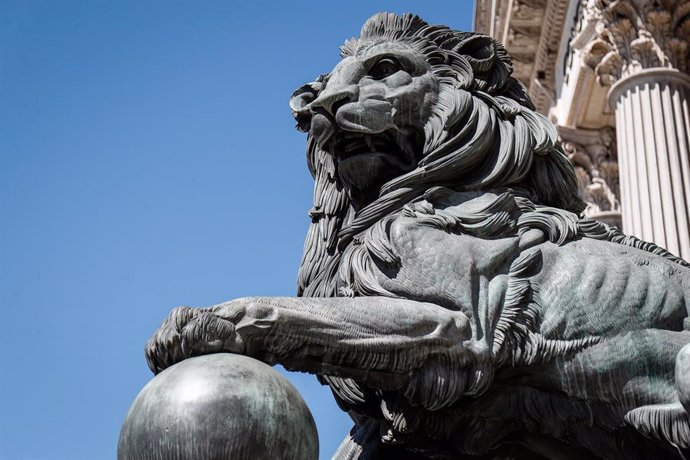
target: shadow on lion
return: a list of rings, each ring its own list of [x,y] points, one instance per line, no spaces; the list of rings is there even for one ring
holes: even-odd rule
[[[558,144],[554,126],[535,110],[523,85],[511,76],[511,61],[502,45],[487,36],[430,25],[416,16],[381,13],[366,21],[359,36],[341,46],[342,60],[332,71],[295,91],[290,102],[299,129],[308,132],[308,166],[315,179],[314,204],[298,280],[298,298],[245,298],[206,308],[176,307],[146,346],[147,361],[154,373],[188,357],[217,352],[241,353],[293,370],[313,373],[331,388],[340,407],[349,413],[356,424],[333,458],[344,459],[414,458],[549,459],[594,458],[610,459],[685,458],[689,456],[690,336],[686,329],[690,294],[690,264],[660,248],[580,215],[584,206],[578,197],[574,170]]]

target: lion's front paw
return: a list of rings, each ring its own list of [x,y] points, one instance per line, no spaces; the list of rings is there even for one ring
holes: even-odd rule
[[[149,340],[145,349],[147,362],[150,369],[156,374],[173,365],[189,357],[218,352],[222,351],[237,352],[235,328],[233,323],[216,315],[209,309],[198,309],[186,307],[177,307],[172,311],[159,328]]]

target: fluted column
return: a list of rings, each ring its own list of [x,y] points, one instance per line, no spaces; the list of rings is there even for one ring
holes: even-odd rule
[[[685,0],[593,0],[600,19],[597,25],[597,39],[590,45],[588,60],[594,68],[600,83],[611,86],[608,95],[611,106],[615,108],[623,230],[642,239],[653,242],[690,261],[690,116],[688,109],[690,94],[690,78],[688,74],[688,40],[690,33],[690,4]]]
[[[641,71],[620,80],[611,88],[609,95],[610,105],[615,106],[623,223],[623,230],[642,239],[653,242],[686,259],[690,259],[690,116],[688,109],[690,94],[690,77],[676,70],[664,68],[654,68]]]

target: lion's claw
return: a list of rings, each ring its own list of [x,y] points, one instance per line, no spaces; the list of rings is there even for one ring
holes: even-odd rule
[[[188,307],[176,307],[171,312],[147,343],[145,349],[146,357],[149,368],[156,374],[189,356],[184,349],[182,345],[183,339],[182,335],[184,329],[189,322],[193,319],[197,312],[196,310]]]
[[[197,309],[186,307],[177,307],[172,311],[156,332],[149,340],[146,346],[146,358],[150,369],[156,374],[173,365],[189,357],[222,351],[235,352],[240,351],[238,345],[240,341],[236,340],[235,325],[231,322],[215,314],[209,309]]]

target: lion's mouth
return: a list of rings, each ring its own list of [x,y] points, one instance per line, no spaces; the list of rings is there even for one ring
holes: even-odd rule
[[[400,130],[390,130],[380,133],[370,134],[342,131],[337,132],[328,140],[327,149],[336,159],[338,174],[343,184],[350,192],[356,207],[367,204],[377,198],[382,185],[395,177],[413,170],[417,164],[416,152],[421,150],[421,146],[416,141],[419,137],[413,133]]]
[[[354,133],[345,135],[333,142],[332,152],[339,163],[343,163],[356,157],[361,156],[387,157],[390,162],[398,165],[404,168],[409,168],[412,164],[415,158],[399,145],[394,135],[388,132],[373,135]]]
[[[417,161],[415,153],[418,147],[414,141],[416,137],[400,131],[394,132],[390,131],[374,134],[368,134],[349,132],[339,132],[330,139],[328,151],[335,157],[339,165],[343,166],[354,160],[363,160],[367,158],[383,158],[391,169],[390,173],[400,174],[413,169]],[[384,171],[378,171],[386,175]]]

